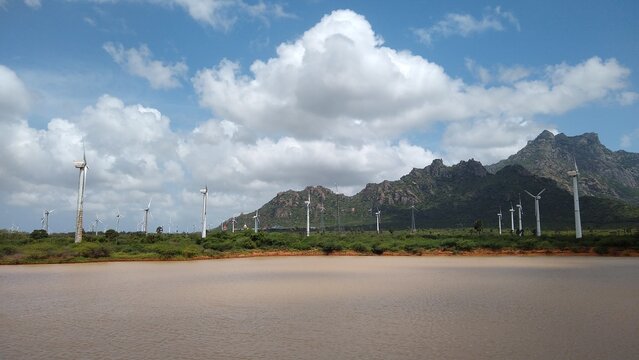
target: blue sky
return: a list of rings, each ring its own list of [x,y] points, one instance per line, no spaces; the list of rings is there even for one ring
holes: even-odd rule
[[[638,99],[639,41],[639,4],[634,1],[523,1],[496,3],[469,1],[352,1],[148,0],[74,1],[0,0],[0,96],[1,154],[0,229],[17,225],[26,230],[38,227],[42,209],[59,209],[51,222],[53,231],[71,231],[77,176],[70,162],[80,155],[84,138],[91,168],[88,183],[87,218],[101,217],[112,223],[116,207],[125,214],[124,227],[133,230],[141,215],[138,211],[153,197],[154,225],[180,224],[183,229],[198,224],[198,188],[206,182],[211,189],[209,222],[216,223],[232,215],[253,210],[280,191],[312,185],[335,186],[351,194],[367,183],[396,178],[441,156],[448,164],[472,157],[488,164],[513,154],[544,129],[574,135],[596,131],[605,145],[614,150],[639,151]]]

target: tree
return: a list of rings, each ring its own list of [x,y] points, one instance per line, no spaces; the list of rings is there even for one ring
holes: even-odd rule
[[[156,230],[156,233],[159,235],[163,233],[163,228],[162,226],[158,226]]]
[[[31,239],[41,239],[46,238],[48,237],[48,233],[44,230],[43,229],[39,229],[37,230],[33,230],[31,234],[30,235]]]
[[[481,220],[479,219],[477,220],[476,220],[473,226],[473,227],[480,235],[483,228],[483,224]]]

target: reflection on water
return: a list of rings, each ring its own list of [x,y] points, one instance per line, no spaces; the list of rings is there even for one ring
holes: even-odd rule
[[[283,257],[180,262],[157,262],[19,266],[0,266],[0,358],[5,359],[140,359],[144,358],[195,359],[335,359],[350,358],[373,359],[408,359],[549,358],[566,359],[639,358],[639,260],[615,258],[513,257],[484,258],[372,257]]]

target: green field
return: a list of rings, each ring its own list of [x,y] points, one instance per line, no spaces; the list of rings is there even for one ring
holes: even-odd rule
[[[477,232],[473,229],[454,229],[420,230],[414,233],[406,231],[384,232],[380,234],[365,231],[316,233],[308,237],[299,232],[253,232],[248,230],[234,233],[217,231],[210,231],[206,239],[202,239],[199,233],[185,234],[165,234],[117,233],[111,229],[97,235],[85,233],[83,243],[75,244],[72,233],[47,235],[41,229],[30,233],[19,233],[0,230],[0,264],[69,263],[75,262],[133,260],[179,260],[259,255],[272,253],[380,255],[385,254],[416,255],[461,254],[527,254],[532,253],[545,254],[565,253],[626,256],[639,254],[639,229],[628,229],[586,230],[582,239],[576,240],[573,232],[549,232],[538,238],[529,233],[521,237],[508,234],[500,235],[490,231]]]

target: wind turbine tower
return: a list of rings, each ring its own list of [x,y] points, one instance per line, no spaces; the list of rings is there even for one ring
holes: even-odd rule
[[[416,232],[415,220],[414,209],[415,211],[415,207],[414,203],[411,207],[411,232]]]
[[[49,233],[48,228],[48,221],[49,215],[53,213],[56,210],[46,210],[45,208],[43,215],[42,224],[43,228],[47,234]]]
[[[141,209],[145,212],[144,216],[143,229],[142,229],[145,234],[149,233],[148,232],[148,218],[150,210],[151,200],[152,200],[151,198],[146,208],[145,209]]]
[[[545,190],[546,189],[542,189],[537,195],[534,195],[529,192],[525,190],[526,193],[535,199],[535,206],[536,226],[536,235],[537,237],[541,236],[540,214],[539,205],[539,201],[541,198],[540,194],[541,195]]]
[[[83,148],[83,160],[74,161],[74,166],[79,169],[79,183],[78,187],[77,210],[76,216],[75,239],[75,243],[79,243],[82,241],[83,229],[83,200],[86,182],[86,173],[88,169],[86,158],[86,154]]]
[[[500,206],[499,213],[496,215],[498,215],[499,223],[499,235],[503,234],[502,233],[502,213],[501,208]]]
[[[116,228],[116,232],[119,232],[119,224],[121,216],[120,212],[118,207],[116,210]]]
[[[582,232],[580,215],[580,211],[578,189],[578,182],[579,172],[577,167],[576,160],[574,164],[575,169],[566,173],[572,178],[573,186],[574,208],[576,238],[578,239],[582,238]]]
[[[310,192],[309,190],[308,196],[308,200],[305,201],[306,209],[306,236],[309,237],[310,235],[310,203],[311,205],[310,196]]]
[[[103,223],[103,221],[99,218],[97,214],[96,215],[95,222],[95,226],[94,228],[96,237],[98,234],[98,229],[99,223]]]
[[[254,223],[254,232],[256,233],[258,232],[259,218],[258,210],[256,210],[254,217],[253,215]]]
[[[207,231],[206,227],[207,217],[206,219],[207,214],[207,210],[208,190],[208,186],[205,186],[205,188],[200,189],[200,193],[201,192],[203,197],[202,214],[201,216],[202,220],[202,227],[201,236],[202,238],[206,238],[206,231]]]
[[[519,195],[519,202],[516,206],[518,209],[518,230],[519,236],[522,236],[523,234],[522,219],[522,212],[523,210],[521,202],[521,198]]]
[[[511,233],[514,233],[514,210],[511,202],[510,206],[511,205],[509,212],[510,212],[511,222]]]
[[[237,222],[235,216],[233,216],[231,221],[232,227],[232,233],[236,232],[235,231],[235,225]]]
[[[380,221],[381,211],[378,209],[376,213],[375,212],[376,218],[376,230],[379,235],[380,231]]]

